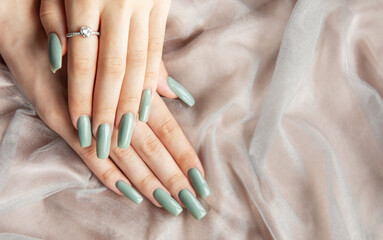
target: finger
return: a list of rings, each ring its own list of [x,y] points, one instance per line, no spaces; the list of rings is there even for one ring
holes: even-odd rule
[[[54,73],[62,67],[62,56],[66,54],[67,48],[67,41],[65,36],[66,32],[66,23],[64,2],[60,0],[42,0],[40,8],[40,16],[41,22],[43,26],[48,37],[48,53],[52,72]]]
[[[152,114],[153,118],[148,121],[148,124],[157,136],[165,146],[184,174],[190,178],[194,188],[201,197],[204,198],[210,195],[210,190],[204,178],[205,173],[201,163],[196,153],[167,107],[158,94],[155,94],[153,104]],[[173,140],[177,138],[177,142]]]
[[[127,23],[129,27],[130,13],[124,7],[116,8],[113,5],[104,11],[101,20],[101,25],[102,33],[100,37],[100,48],[97,71],[97,75],[94,93],[93,112],[93,133],[97,135],[97,140],[98,144],[97,151],[99,159],[108,157],[110,149],[108,148],[102,149],[103,143],[109,141],[110,145],[110,137],[99,133],[102,128],[106,124],[113,129],[118,101],[119,97],[126,65],[127,47],[129,29],[125,28]]]
[[[127,113],[132,113],[135,119],[136,119],[140,102],[147,102],[151,98],[150,94],[143,94],[143,99],[141,98],[145,73],[147,54],[148,32],[148,21],[149,13],[141,13],[143,14],[133,15],[131,19],[129,37],[126,71],[124,78],[117,110],[117,118],[116,125],[119,126],[122,116]],[[140,119],[145,121],[142,117],[148,117],[148,113],[147,106],[144,106],[147,111],[140,113]],[[149,97],[144,97],[149,95]]]
[[[198,200],[196,199],[194,191],[186,177],[179,168],[161,142],[154,134],[151,130],[148,125],[142,122],[138,122],[135,128],[138,132],[133,135],[132,144],[133,147],[139,155],[145,162],[152,171],[170,192],[174,199],[182,205],[186,207],[195,218],[200,219],[206,215],[206,211]],[[155,198],[160,202],[164,194],[161,190],[153,192]]]
[[[161,61],[160,68],[158,76],[157,92],[162,96],[166,97],[167,98],[177,98],[177,95],[173,92],[172,92],[167,83],[168,73],[163,62],[164,61]]]
[[[169,9],[170,1],[161,1],[156,3],[151,11],[149,21],[149,33],[148,46],[147,63],[145,77],[144,85],[144,89],[151,89],[152,95],[156,92],[157,86],[158,75],[160,67],[161,60],[164,40],[165,30],[168,13]]]
[[[70,113],[72,122],[75,128],[78,128],[79,136],[83,135],[87,137],[82,138],[81,145],[82,147],[86,147],[90,145],[91,133],[90,120],[89,120],[92,110],[92,99],[96,67],[98,44],[98,37],[93,35],[87,38],[81,36],[75,36],[68,39],[68,100]],[[81,27],[89,26],[93,31],[97,31],[99,27],[99,17],[98,8],[92,0],[75,1],[67,0],[65,2],[67,23],[69,32],[79,32]]]
[[[157,91],[159,94],[168,98],[174,98],[178,97],[186,104],[191,107],[195,104],[195,100],[194,98],[189,91],[173,78],[169,76],[168,75],[165,68],[163,61],[161,64],[159,77],[158,78],[158,82]]]
[[[125,174],[129,179],[137,188],[142,193],[155,205],[158,207],[162,207],[160,203],[156,200],[153,194],[156,189],[160,188],[164,191],[170,196],[170,194],[167,190],[148,167],[131,146],[126,149],[122,149],[117,147],[116,139],[112,139],[112,150],[110,155],[113,160],[117,165]],[[183,209],[177,204],[169,211],[174,215],[178,215]],[[117,129],[114,130],[117,131]]]

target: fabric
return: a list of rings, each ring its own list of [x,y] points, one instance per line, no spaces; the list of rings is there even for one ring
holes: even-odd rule
[[[348,1],[336,0],[267,1],[263,0],[173,0],[167,28],[164,60],[170,74],[187,88],[196,97],[196,106],[188,109],[180,100],[165,100],[198,153],[205,168],[212,195],[202,202],[208,213],[204,220],[198,221],[185,212],[176,218],[146,201],[139,206],[105,188],[92,174],[81,160],[59,136],[46,127],[36,115],[31,105],[15,85],[7,69],[3,66],[0,72],[0,233],[2,239],[383,239],[383,0]]]

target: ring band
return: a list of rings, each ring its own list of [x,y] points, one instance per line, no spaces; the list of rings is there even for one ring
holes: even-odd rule
[[[90,37],[92,35],[100,35],[100,33],[98,32],[93,32],[91,28],[92,27],[86,26],[88,27],[82,27],[80,28],[80,32],[75,32],[67,33],[66,36],[68,38],[76,36],[80,36],[80,35],[86,38]]]

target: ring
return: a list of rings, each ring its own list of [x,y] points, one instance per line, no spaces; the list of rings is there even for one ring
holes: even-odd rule
[[[100,35],[100,33],[98,32],[93,32],[91,28],[92,27],[86,26],[88,27],[81,27],[80,32],[75,32],[67,33],[66,36],[68,38],[76,36],[80,36],[80,35],[86,38],[90,37],[92,35]]]

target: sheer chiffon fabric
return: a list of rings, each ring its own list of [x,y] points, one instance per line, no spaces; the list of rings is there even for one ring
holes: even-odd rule
[[[179,0],[173,2],[168,22],[164,52],[164,60],[170,74],[189,90],[196,98],[196,105],[190,109],[179,100],[165,100],[198,153],[205,168],[212,195],[202,202],[208,213],[204,220],[198,221],[185,212],[176,218],[146,201],[137,206],[122,196],[118,196],[104,187],[66,143],[37,117],[32,106],[15,84],[5,66],[0,69],[0,239],[383,239],[383,1],[310,0],[294,1],[284,0],[264,1],[242,0]]]

